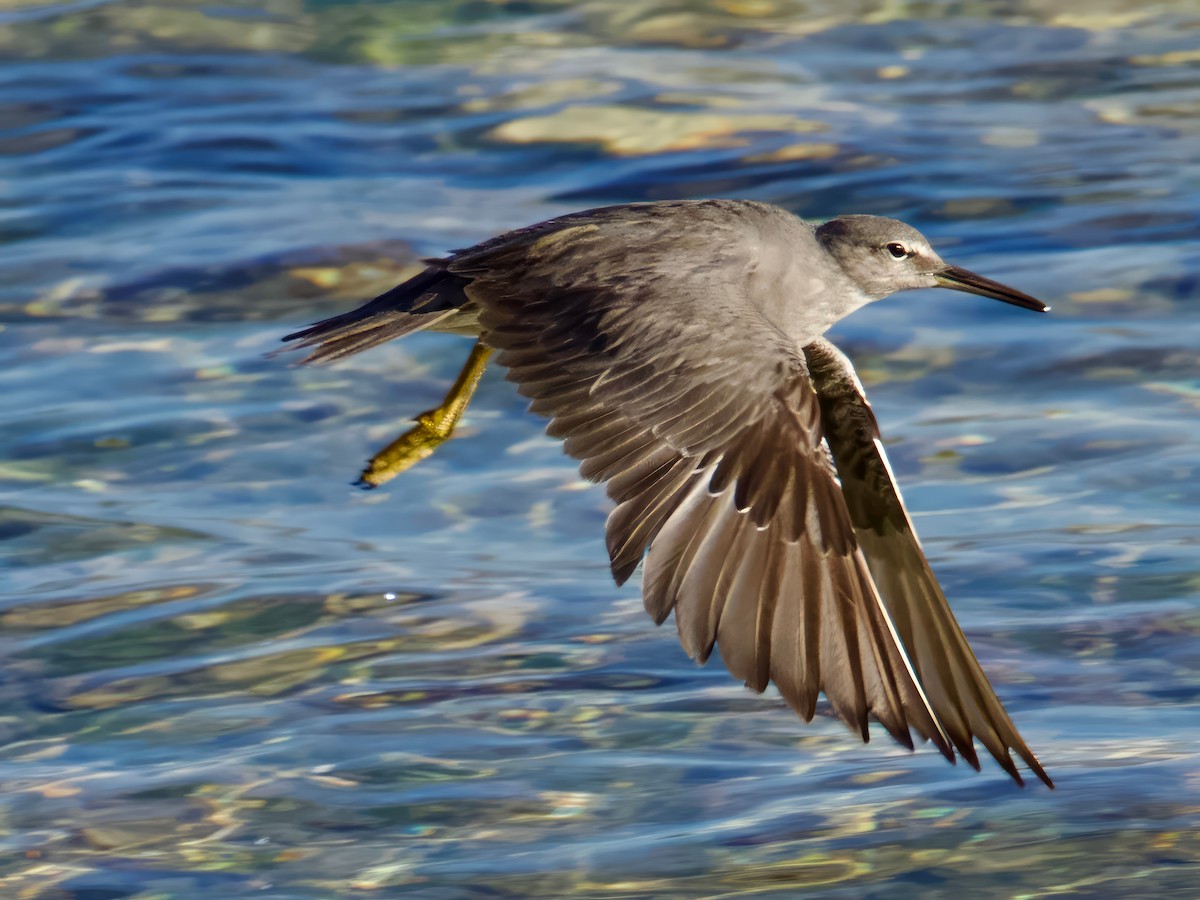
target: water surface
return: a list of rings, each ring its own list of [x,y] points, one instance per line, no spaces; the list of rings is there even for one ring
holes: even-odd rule
[[[1200,849],[1199,383],[1200,21],[1193,4],[1105,0],[1073,14],[1044,2],[902,4],[777,0],[329,2],[17,2],[0,7],[0,549],[4,572],[0,609],[0,894],[27,898],[692,897],[1196,896]],[[642,612],[637,586],[612,587],[603,550],[604,492],[587,486],[499,372],[489,373],[458,440],[384,491],[349,488],[365,457],[441,396],[470,346],[454,336],[422,335],[321,370],[263,358],[281,334],[393,285],[426,256],[580,206],[698,195],[763,198],[815,219],[853,211],[899,216],[923,229],[947,257],[1049,300],[1048,318],[946,291],[906,294],[863,311],[834,332],[866,380],[926,549],[991,680],[1060,788],[1018,790],[989,762],[981,775],[877,738],[864,747],[828,716],[804,727],[773,693],[753,696],[714,664],[700,669]]]

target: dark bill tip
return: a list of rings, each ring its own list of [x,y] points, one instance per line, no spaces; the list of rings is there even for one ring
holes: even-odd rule
[[[939,287],[975,294],[995,299],[1038,312],[1048,312],[1051,308],[1034,297],[995,281],[956,266],[950,265],[935,275]]]

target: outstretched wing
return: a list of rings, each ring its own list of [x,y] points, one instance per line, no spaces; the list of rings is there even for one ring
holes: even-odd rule
[[[716,644],[729,671],[760,692],[772,680],[792,707],[809,720],[822,690],[842,718],[866,739],[868,718],[874,715],[901,744],[911,747],[910,727],[934,741],[950,760],[955,757],[913,674],[863,557],[821,433],[818,401],[800,350],[745,300],[754,254],[736,228],[721,232],[721,218],[695,231],[672,231],[670,260],[656,255],[668,224],[640,214],[612,231],[594,216],[485,245],[449,260],[449,271],[472,279],[466,291],[481,310],[482,335],[537,411],[552,418],[549,433],[560,436],[587,478],[605,482],[615,505],[606,532],[615,579],[626,581],[649,549],[642,589],[648,610],[660,624],[674,610],[684,648],[703,662]],[[663,270],[694,242],[699,263],[689,272]]]
[[[1044,783],[1053,788],[1051,780],[1016,730],[970,648],[925,557],[894,481],[881,443],[877,423],[848,359],[835,347],[823,339],[806,346],[805,353],[820,402],[824,434],[837,465],[848,510],[871,573],[937,717],[960,753],[977,769],[979,765],[971,740],[976,737],[1015,780],[1022,781],[1009,751],[1014,751]]]

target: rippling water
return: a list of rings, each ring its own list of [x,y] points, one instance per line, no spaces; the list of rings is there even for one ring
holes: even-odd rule
[[[1199,407],[1200,21],[1194,3],[1099,0],[1071,13],[1048,1],[842,4],[823,0],[442,0],[438,2],[6,2],[0,3],[0,517],[0,843],[0,894],[19,898],[374,897],[759,897],[1196,896],[1200,875]],[[861,366],[927,550],[986,669],[1060,789],[1019,791],[990,763],[981,774],[877,740],[862,748],[831,718],[802,726],[775,695],[753,696],[714,665],[700,669],[642,613],[637,588],[611,586],[601,536],[606,507],[498,373],[490,373],[457,441],[382,492],[348,488],[364,457],[438,399],[468,350],[462,339],[425,334],[319,371],[263,359],[282,333],[394,284],[424,256],[580,206],[683,195],[769,199],[808,217],[864,212],[899,216],[921,227],[950,258],[1052,301],[1049,318],[946,292],[902,295],[861,312],[834,333]]]

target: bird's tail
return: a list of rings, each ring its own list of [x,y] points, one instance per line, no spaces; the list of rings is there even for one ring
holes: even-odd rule
[[[305,364],[330,361],[349,356],[411,332],[430,327],[454,315],[467,301],[463,288],[469,283],[468,279],[449,273],[441,261],[431,261],[431,265],[419,274],[352,311],[326,319],[282,338],[286,342],[296,342],[276,352],[305,348],[314,348],[300,363]]]

